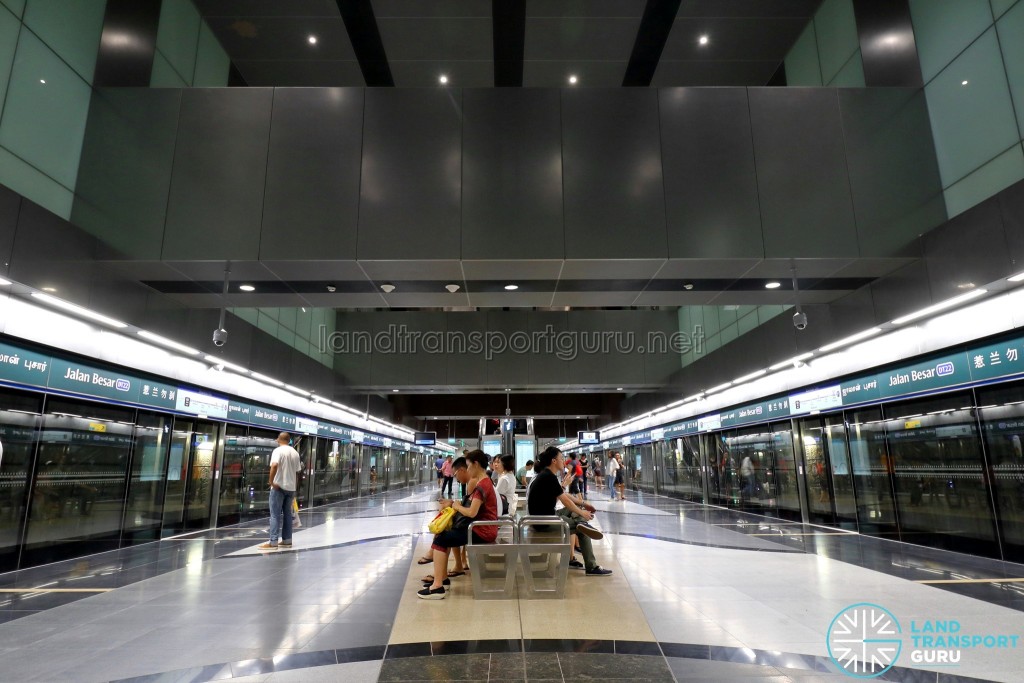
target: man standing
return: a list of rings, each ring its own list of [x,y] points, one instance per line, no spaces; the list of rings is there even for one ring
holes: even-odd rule
[[[291,440],[290,434],[282,431],[277,438],[278,446],[271,455],[270,468],[270,518],[269,541],[257,547],[261,550],[275,550],[279,547],[292,548],[292,502],[296,493],[298,472],[301,468],[300,455],[290,444]],[[280,532],[280,544],[277,542]]]
[[[527,503],[529,515],[559,515],[569,524],[570,532],[576,535],[583,558],[587,576],[603,576],[611,574],[611,570],[604,569],[598,566],[592,548],[591,539],[603,539],[603,533],[587,524],[596,510],[592,505],[581,501],[583,508],[578,507],[572,497],[565,492],[559,479],[564,467],[563,455],[558,448],[551,446],[538,456],[535,468],[538,472],[528,491]],[[555,507],[560,500],[564,507],[556,512]]]
[[[448,497],[452,497],[453,478],[454,474],[453,467],[453,460],[451,455],[448,455],[442,462],[441,469],[442,477],[441,494],[440,499],[443,499],[445,490],[447,490]]]
[[[534,460],[528,460],[523,467],[518,470],[516,474],[516,478],[518,486],[526,487],[528,484],[528,479],[531,479],[534,475],[533,468],[534,464]]]
[[[438,497],[441,498],[444,484],[443,479],[442,467],[445,461],[443,457],[439,454],[434,463],[439,491]]]

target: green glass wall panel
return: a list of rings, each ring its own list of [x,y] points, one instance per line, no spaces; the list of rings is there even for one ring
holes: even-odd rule
[[[991,0],[991,6],[994,17],[998,19],[1000,17],[1008,10],[1016,4],[1017,4],[1018,0]]]
[[[988,31],[925,87],[942,184],[947,187],[1004,151],[1020,139],[1007,85],[1006,78],[994,28]]]
[[[951,186],[944,191],[948,214],[950,218],[974,206],[1014,183],[1024,179],[1024,151],[1021,144],[1016,144],[1010,149]]]
[[[1024,138],[1024,2],[1019,2],[1000,19],[996,24],[1011,94],[1015,107],[1018,125],[1018,133]]]
[[[228,77],[230,66],[230,59],[205,21],[200,26],[194,76],[192,84],[195,87],[226,87],[228,83]]]
[[[822,82],[827,83],[833,79],[859,48],[859,42],[852,0],[825,0],[815,15],[813,20],[817,43]]]
[[[38,37],[77,72],[82,78],[91,83],[95,67],[107,0],[28,0],[23,21]]]
[[[865,87],[865,81],[863,67],[863,63],[860,50],[858,49],[849,60],[827,85],[834,87]]]
[[[14,15],[0,7],[0,114],[2,116],[3,104],[7,91],[8,80],[13,64],[21,24]]]
[[[296,314],[296,321],[294,329],[298,337],[311,341],[316,339],[313,329],[314,313],[317,311],[312,311],[307,307],[304,312],[300,307]]]
[[[53,52],[29,31],[23,31],[19,40],[16,56],[0,127],[0,144],[69,189],[74,188],[88,112],[91,88]]]
[[[279,325],[275,319],[261,311],[259,312],[257,327],[275,338],[278,336],[278,331]]]
[[[718,333],[720,329],[718,314],[718,307],[714,306],[704,306],[702,312],[705,332],[709,337]]]
[[[754,329],[759,325],[758,316],[755,314],[749,314],[739,318],[737,323],[739,335],[745,334]]]
[[[993,20],[991,7],[988,0],[909,0],[915,36],[923,78],[926,83],[934,77],[962,51],[991,25]]]
[[[9,188],[64,219],[70,219],[71,211],[74,197],[72,192],[24,161],[0,147],[0,181]]]
[[[822,83],[814,21],[810,21],[785,58],[785,68],[787,84],[791,86],[820,86]]]
[[[294,308],[280,308],[278,311],[278,315],[277,320],[282,326],[294,332],[295,329],[297,313],[298,309]]]
[[[26,0],[0,0],[0,4],[4,5],[20,19],[23,16]]]
[[[720,336],[722,345],[726,344],[738,337],[738,325],[734,323],[725,327],[721,331]]]
[[[296,338],[294,332],[288,329],[284,325],[279,325],[277,336],[279,340],[288,345],[294,347],[296,346]]]
[[[258,321],[258,310],[250,308],[236,308],[228,310],[232,313],[243,320],[250,323],[255,326]]]
[[[161,52],[178,74],[186,83],[191,84],[195,70],[196,53],[201,17],[190,0],[162,0],[157,39],[157,50]]]
[[[174,69],[164,56],[160,52],[155,52],[153,67],[151,74],[151,87],[182,88],[189,86]]]

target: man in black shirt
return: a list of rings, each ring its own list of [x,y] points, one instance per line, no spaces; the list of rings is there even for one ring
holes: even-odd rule
[[[540,454],[534,468],[538,473],[529,487],[527,502],[529,515],[558,515],[568,523],[571,533],[576,535],[585,564],[586,576],[600,576],[613,573],[598,566],[592,550],[591,539],[600,539],[604,534],[585,523],[593,518],[594,507],[581,501],[582,509],[564,490],[558,476],[564,470],[564,459],[560,450],[552,446]],[[561,501],[564,507],[556,512],[555,508],[557,501]]]

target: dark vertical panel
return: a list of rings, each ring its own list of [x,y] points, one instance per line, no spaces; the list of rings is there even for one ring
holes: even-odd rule
[[[487,312],[487,332],[508,341],[508,348],[492,354],[491,358],[487,359],[487,384],[491,386],[506,386],[514,387],[524,385],[529,375],[529,354],[517,351],[512,339],[514,335],[528,335],[529,325],[528,313],[523,311],[500,311],[492,310]]]
[[[367,314],[340,311],[336,313],[335,328],[336,332],[335,345],[331,348],[334,353],[334,369],[345,385],[366,385],[370,384],[373,357],[371,353],[373,347],[360,339],[365,331],[372,338],[372,323]]]
[[[323,260],[355,260],[358,206],[363,98],[364,89],[348,88],[283,88],[275,90],[259,257],[266,260],[313,259]]]
[[[14,241],[17,230],[18,217],[22,199],[20,195],[0,184],[0,262],[1,272],[7,273],[10,265]]]
[[[483,353],[463,353],[459,347],[455,347],[455,353],[449,354],[445,357],[445,365],[447,384],[451,386],[481,386],[487,384],[487,361]],[[468,340],[470,335],[485,335],[487,330],[487,312],[452,312],[446,314],[446,331]]]
[[[23,284],[39,289],[46,287],[55,288],[61,297],[82,305],[88,305],[90,284],[94,275],[95,259],[102,257],[95,240],[71,224],[27,199],[23,199],[21,205],[9,272],[12,278]]]
[[[566,241],[566,258],[578,259],[666,257],[666,224],[658,118],[657,92],[653,90],[594,89],[562,90],[563,173]]]
[[[182,91],[173,89],[153,89],[117,88],[96,91],[90,101],[90,112],[84,140],[72,213],[72,221],[126,256],[139,259],[159,259],[161,254]]]
[[[1005,236],[1009,249],[1009,253],[1012,260],[1014,273],[1024,272],[1024,181],[1016,183],[997,195],[999,199],[1001,216],[1003,223]]]
[[[1001,279],[1012,272],[1013,265],[1005,235],[998,197],[993,197],[956,216],[945,224],[924,236],[925,257],[932,296],[937,302],[962,294],[971,284],[979,286]]]
[[[875,308],[875,323],[884,323],[934,303],[929,286],[928,270],[925,261],[921,260],[904,267],[870,285]]]
[[[371,0],[337,0],[337,5],[361,68],[367,87],[393,87],[394,83],[373,10]]]
[[[764,256],[747,94],[744,88],[668,88],[659,90],[659,99],[669,254],[670,258],[728,258]]]
[[[529,361],[529,376],[521,381],[530,385],[563,385],[569,383],[569,363],[564,358],[565,354],[560,352],[557,342],[559,338],[565,339],[569,336],[564,334],[570,331],[566,312],[537,312],[529,313],[529,333],[543,340],[532,351]]]
[[[607,328],[604,310],[572,310],[567,313],[570,330],[574,330],[575,356],[569,360],[569,383],[590,387],[604,383],[605,357],[593,349],[599,349],[600,337]]]
[[[526,0],[492,0],[493,45],[494,53],[494,84],[498,87],[521,87],[523,83],[523,68],[526,14]]]
[[[606,350],[602,348],[602,354],[605,358],[605,373],[601,379],[604,383],[628,385],[640,384],[644,383],[644,355],[647,351],[648,331],[646,311],[610,310],[605,312],[607,329],[614,332],[613,339]]]
[[[254,260],[258,257],[273,89],[184,89],[175,152],[166,229],[162,255],[163,259],[238,260]]]
[[[645,87],[649,86],[656,70],[669,34],[672,28],[682,0],[647,0],[646,4],[622,85]]]
[[[94,87],[149,87],[156,48],[157,34],[162,0],[107,0],[103,26],[93,82]]]
[[[785,68],[785,62],[782,61],[767,83],[764,85],[775,87],[783,87],[788,85]]]
[[[850,89],[840,88],[838,93],[861,256],[895,256],[919,236],[945,221],[946,215],[924,90],[899,88]]]
[[[908,0],[853,0],[866,87],[885,87],[896,86],[920,88],[923,84]]]
[[[464,91],[462,259],[561,259],[564,255],[562,200],[562,180],[559,96],[557,91],[536,89],[514,90],[482,89]]]
[[[359,259],[458,259],[460,251],[461,145],[460,91],[443,89],[369,90],[366,94],[359,219],[358,255]]]
[[[835,89],[797,88],[750,88],[749,93],[756,166],[766,257],[828,257],[857,256],[858,248],[837,96]]]

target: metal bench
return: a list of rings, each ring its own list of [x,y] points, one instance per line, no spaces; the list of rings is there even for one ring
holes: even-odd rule
[[[470,573],[475,599],[514,599],[516,595],[515,584],[518,561],[518,529],[511,518],[505,517],[497,520],[472,522],[469,527],[469,537],[467,545],[468,560],[472,569]],[[498,526],[498,536],[495,543],[474,543],[474,530],[483,526]]]
[[[518,523],[519,539],[518,550],[525,581],[525,589],[522,597],[526,599],[560,599],[564,597],[568,571],[568,564],[572,556],[572,540],[568,523],[560,516],[524,516]],[[533,557],[540,557],[540,563],[535,563]]]

